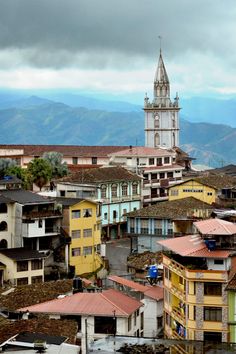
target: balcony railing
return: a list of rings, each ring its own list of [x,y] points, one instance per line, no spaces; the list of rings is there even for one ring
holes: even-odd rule
[[[51,226],[49,227],[45,227],[45,231],[46,235],[48,233],[60,233],[60,227],[55,226]]]
[[[185,322],[186,324],[184,309],[182,312],[180,308],[176,307],[172,307],[172,317],[173,317],[179,322],[181,323],[179,324],[185,325]]]
[[[62,217],[62,214],[60,210],[48,210],[46,211],[38,211],[24,212],[23,214],[23,218],[26,219],[35,219],[51,217]]]

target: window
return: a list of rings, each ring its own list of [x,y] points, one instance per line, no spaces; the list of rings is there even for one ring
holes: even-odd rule
[[[78,157],[72,157],[72,164],[77,165],[78,163]]]
[[[0,244],[0,249],[3,248],[8,248],[8,243],[6,239],[1,239]]]
[[[72,256],[80,256],[81,254],[81,248],[79,247],[75,248],[72,248]]]
[[[92,216],[92,209],[90,208],[86,208],[88,209],[83,209],[83,217],[87,217],[85,218],[90,217]]]
[[[32,284],[37,283],[42,283],[43,281],[42,276],[33,276],[31,279]]]
[[[161,328],[163,325],[163,318],[164,317],[160,316],[158,317],[157,318],[157,328]]]
[[[157,235],[162,235],[162,228],[155,228],[154,230],[154,234]]]
[[[173,235],[173,229],[172,228],[168,228],[167,232],[169,236],[170,235]]]
[[[103,333],[115,335],[117,330],[116,327],[116,318],[115,316],[109,317],[104,317],[95,316],[94,319],[94,333],[100,333],[105,334]]]
[[[28,271],[28,261],[18,261],[17,264],[17,272],[26,271]]]
[[[89,255],[93,254],[92,253],[92,246],[87,246],[89,247],[83,247],[83,254],[84,256]]]
[[[101,188],[101,198],[105,199],[106,197],[107,188],[106,185],[102,185]]]
[[[117,185],[115,184],[113,184],[111,188],[111,191],[112,197],[117,197]]]
[[[133,183],[132,186],[132,193],[133,195],[137,195],[138,193],[138,184],[137,183]]]
[[[7,213],[7,204],[3,203],[0,203],[0,213]]]
[[[96,166],[97,162],[97,157],[92,157],[92,164],[94,165],[95,164]]]
[[[17,286],[27,285],[28,283],[28,277],[23,277],[25,278],[21,278],[17,279]]]
[[[89,229],[84,229],[83,232],[83,237],[92,237],[92,229],[91,228]]]
[[[167,178],[173,178],[173,172],[167,172]]]
[[[132,326],[132,316],[129,316],[128,319],[128,332],[131,330]]]
[[[172,190],[171,191],[171,196],[178,196],[179,192],[180,191],[174,189]]]
[[[160,127],[160,118],[158,114],[156,114],[154,118],[154,126],[156,129]]]
[[[108,213],[106,211],[104,214],[104,220],[107,220]]]
[[[72,210],[72,219],[76,219],[81,217],[80,216],[81,211],[79,210]]]
[[[156,160],[156,164],[157,166],[161,166],[162,164],[162,158],[157,158]]]
[[[0,224],[0,231],[7,231],[8,230],[8,226],[6,222],[4,221],[3,220]]]
[[[113,210],[113,219],[116,219],[117,217],[117,211],[115,210]]]
[[[217,265],[223,265],[224,264],[224,260],[222,259],[214,259],[214,264]]]
[[[123,184],[122,187],[122,196],[127,196],[128,194],[128,185],[127,184]]]
[[[208,192],[207,194],[208,196],[212,196],[214,194],[212,192]]]
[[[149,158],[149,165],[154,165],[154,158]]]
[[[222,308],[218,307],[204,307],[204,321],[212,321],[221,322],[222,320]]]
[[[204,295],[215,296],[221,296],[222,294],[222,285],[219,283],[204,283]]]
[[[65,190],[61,190],[60,192],[60,196],[63,197],[65,197]]]
[[[81,230],[72,230],[71,235],[72,239],[76,239],[81,237]]]
[[[38,227],[41,228],[42,228],[43,224],[43,223],[42,219],[39,219],[38,222]]]
[[[149,233],[148,226],[148,219],[143,219],[139,220],[141,221],[141,233],[143,234],[147,234]]]
[[[31,270],[35,270],[42,269],[42,260],[40,259],[35,259],[37,260],[32,260],[31,263]]]
[[[165,174],[166,173],[162,172],[160,174],[160,179],[164,179],[165,178]]]
[[[123,215],[126,215],[127,213],[127,209],[123,209]]]
[[[152,173],[151,176],[151,180],[156,180],[157,178],[157,173]]]
[[[170,158],[168,157],[164,157],[164,162],[165,164],[169,164],[170,160]]]

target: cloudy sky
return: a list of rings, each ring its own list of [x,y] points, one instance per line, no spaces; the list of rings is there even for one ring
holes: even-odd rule
[[[177,90],[181,96],[228,94],[236,96],[236,0],[230,0],[76,0],[0,0],[0,86],[14,88],[73,88],[90,92],[110,92],[117,94],[126,92],[130,94],[147,92],[152,96],[152,84],[160,46],[158,36],[162,35],[162,51],[166,67],[171,83],[171,90],[173,97]]]

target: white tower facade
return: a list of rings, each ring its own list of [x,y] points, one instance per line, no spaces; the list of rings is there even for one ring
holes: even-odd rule
[[[158,64],[154,80],[153,102],[149,102],[149,98],[146,96],[144,100],[145,124],[145,147],[156,147],[171,148],[179,146],[179,101],[177,93],[173,103],[170,99],[170,86],[168,77],[162,57],[161,51],[160,54]]]

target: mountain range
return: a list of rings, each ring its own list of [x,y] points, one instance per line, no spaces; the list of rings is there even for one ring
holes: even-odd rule
[[[57,144],[80,145],[144,145],[144,114],[141,106],[117,100],[105,99],[101,100],[93,97],[85,96],[75,93],[59,91],[55,92],[39,92],[40,96],[36,94],[32,95],[28,92],[9,90],[0,90],[0,144]],[[180,118],[180,137],[181,147],[195,159],[197,164],[205,164],[212,167],[218,167],[230,163],[236,163],[236,146],[235,142],[236,132],[234,117],[236,110],[236,100],[203,99],[197,98],[183,100]]]

